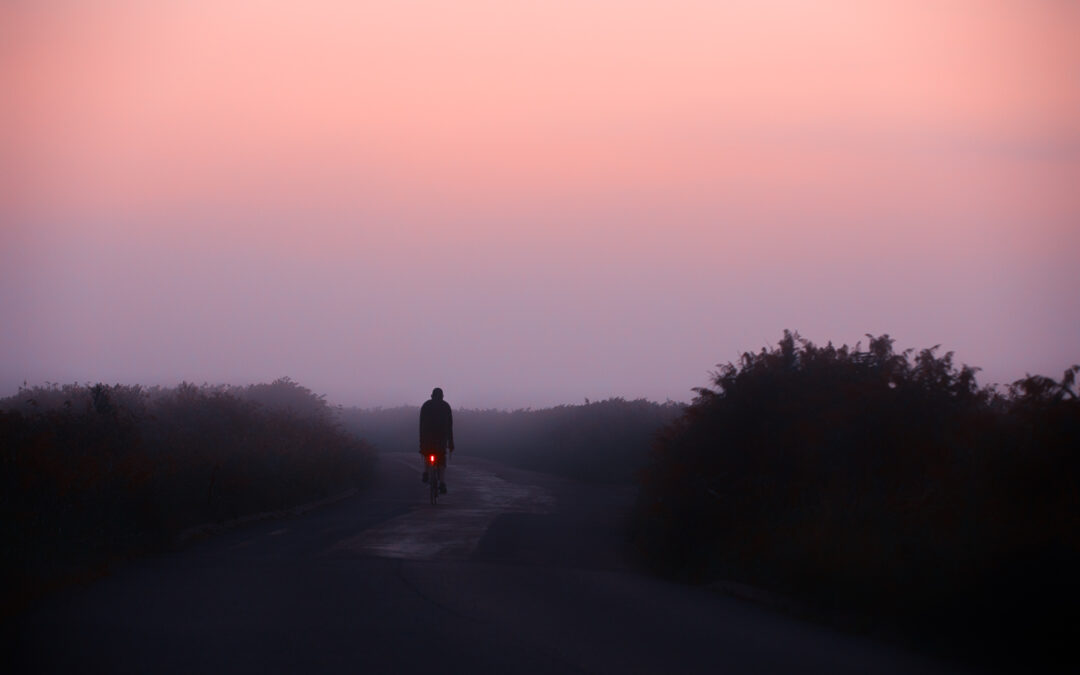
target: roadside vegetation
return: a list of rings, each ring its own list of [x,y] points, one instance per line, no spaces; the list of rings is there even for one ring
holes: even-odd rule
[[[21,389],[16,395],[0,401],[0,534],[2,538],[3,606],[11,612],[48,589],[95,574],[114,560],[170,546],[178,534],[191,527],[296,506],[357,486],[369,475],[374,455],[365,443],[342,430],[322,397],[288,379],[247,387],[219,387],[184,384],[169,389],[116,385],[53,385]]]
[[[585,481],[612,483],[632,483],[647,460],[653,438],[657,432],[682,414],[683,406],[679,404],[615,398],[608,400],[540,409],[523,409],[514,411],[454,409],[455,446],[463,453],[497,460],[520,468],[550,473]],[[346,428],[383,450],[414,452],[418,450],[418,407],[405,406],[385,409],[344,409],[341,414]]]
[[[820,346],[787,331],[779,344],[721,367],[683,415],[660,434],[643,477],[633,536],[644,556],[659,572],[696,583],[731,579],[788,594],[820,608],[867,617],[883,617],[912,634],[947,645],[960,643],[994,652],[1004,645],[1042,657],[1080,638],[1080,591],[1080,408],[1073,367],[1059,380],[1033,375],[1002,390],[977,386],[974,368],[954,365],[952,353],[939,354],[937,348],[896,352],[890,336],[870,337],[867,348]]]

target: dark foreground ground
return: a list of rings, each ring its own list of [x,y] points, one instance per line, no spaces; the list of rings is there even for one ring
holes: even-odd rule
[[[267,521],[130,565],[89,587],[60,594],[16,621],[4,638],[10,672],[207,673],[339,672],[376,673],[432,671],[486,673],[958,673],[961,668],[864,638],[844,634],[714,592],[651,579],[629,564],[620,533],[620,518],[633,497],[626,488],[587,486],[465,457],[454,457],[448,475],[451,492],[438,507],[428,507],[414,454],[383,454],[378,482],[364,494],[297,518]]]

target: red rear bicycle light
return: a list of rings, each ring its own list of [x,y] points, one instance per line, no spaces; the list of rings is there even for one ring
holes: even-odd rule
[[[432,463],[434,463],[436,459],[437,458],[433,455],[430,455],[429,457],[429,461]]]

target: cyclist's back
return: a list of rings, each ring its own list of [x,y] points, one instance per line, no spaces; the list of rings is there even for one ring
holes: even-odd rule
[[[438,458],[438,466],[440,473],[444,473],[445,469],[447,448],[453,453],[454,447],[452,413],[449,404],[444,400],[441,388],[435,388],[432,393],[431,398],[422,405],[420,412],[420,422],[419,426],[420,438],[420,454],[425,457],[434,453]],[[445,482],[440,480],[440,491],[445,493]],[[428,474],[425,460],[424,482],[428,481]]]

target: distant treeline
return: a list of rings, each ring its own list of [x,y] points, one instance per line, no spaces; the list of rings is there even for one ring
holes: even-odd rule
[[[610,482],[631,482],[644,464],[656,432],[682,414],[683,405],[615,398],[602,401],[540,409],[525,409],[512,411],[454,409],[454,431],[457,450],[468,455],[491,458],[526,469],[547,472],[587,481]],[[418,450],[418,407],[405,407],[380,409],[343,409],[340,416],[346,428],[382,450],[414,452]]]
[[[88,573],[118,557],[168,546],[176,535],[189,527],[297,505],[358,485],[370,472],[373,454],[366,444],[342,430],[323,398],[287,379],[248,387],[217,387],[182,384],[175,388],[143,388],[138,386],[74,385],[22,388],[15,396],[0,400],[0,535],[2,539],[3,605],[9,610],[47,588]]]
[[[1060,381],[1037,375],[1018,381],[1003,391],[977,386],[974,368],[954,366],[951,353],[939,355],[936,348],[896,353],[889,336],[869,337],[868,349],[815,345],[787,331],[776,348],[746,355],[714,373],[714,389],[701,389],[687,413],[662,433],[644,476],[634,535],[642,551],[658,570],[690,581],[739,580],[796,595],[820,606],[889,615],[949,640],[966,631],[979,641],[992,634],[1004,644],[1030,644],[1027,638],[1063,645],[1080,637],[1078,578],[1080,567],[1080,408],[1073,366]]]

